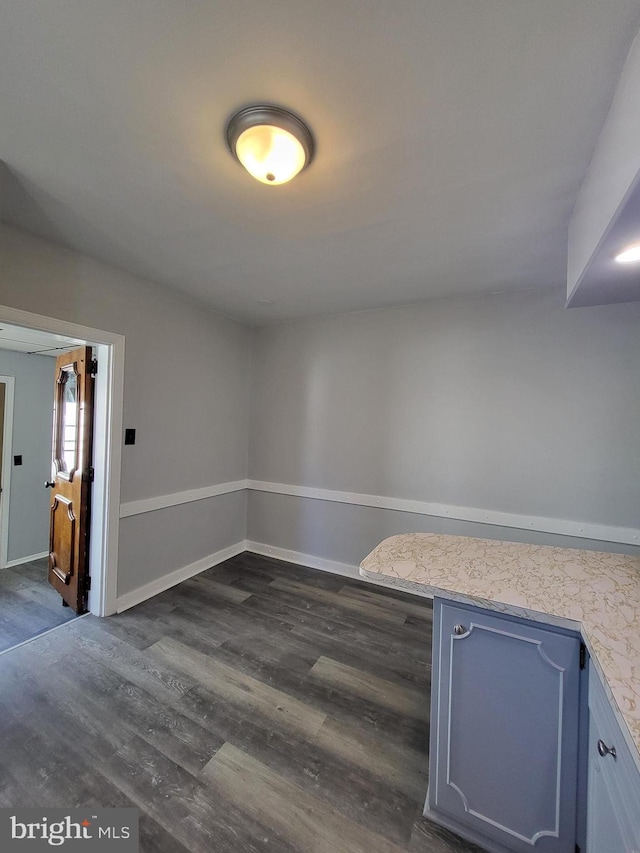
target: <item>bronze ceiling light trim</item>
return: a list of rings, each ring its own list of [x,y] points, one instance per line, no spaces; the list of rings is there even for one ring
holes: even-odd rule
[[[233,114],[227,122],[225,133],[227,144],[233,156],[255,178],[264,184],[279,185],[292,179],[312,162],[315,152],[315,142],[312,132],[304,121],[294,113],[281,107],[265,104],[260,104],[245,107]]]

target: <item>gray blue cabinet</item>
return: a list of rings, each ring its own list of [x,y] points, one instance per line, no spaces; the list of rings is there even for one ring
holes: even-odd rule
[[[587,826],[587,853],[635,853],[640,850],[640,773],[625,742],[619,725],[598,674],[591,663],[589,679],[589,755]]]
[[[574,853],[576,840],[580,662],[580,637],[570,632],[460,604],[435,599],[434,620],[429,794],[424,814],[496,853],[527,851],[541,853]]]

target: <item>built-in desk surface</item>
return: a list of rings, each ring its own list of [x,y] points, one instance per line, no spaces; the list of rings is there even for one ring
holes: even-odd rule
[[[361,564],[361,574],[367,578],[424,594],[435,595],[542,622],[580,630],[621,724],[622,729],[640,769],[640,557],[575,549],[532,545],[437,534],[410,534],[390,537],[377,546]]]

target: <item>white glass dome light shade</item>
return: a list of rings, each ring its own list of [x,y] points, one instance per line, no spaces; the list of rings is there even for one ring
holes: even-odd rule
[[[250,174],[259,181],[266,184],[279,185],[291,180],[311,162],[314,152],[314,140],[308,127],[294,114],[279,107],[265,106],[246,107],[233,115],[227,124],[226,139],[231,152]]]
[[[278,127],[266,125],[257,125],[242,132],[236,142],[236,155],[240,162],[252,176],[263,183],[276,185],[288,182],[305,167],[306,157],[304,149],[300,142],[288,131]]]
[[[631,264],[640,263],[640,242],[629,246],[617,255],[615,257],[615,261],[620,264]]]

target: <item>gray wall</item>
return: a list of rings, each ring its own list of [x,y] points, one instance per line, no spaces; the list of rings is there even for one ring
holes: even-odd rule
[[[131,573],[119,575],[118,584],[118,596],[123,595],[174,570],[195,562],[215,551],[236,545],[246,538],[246,492],[242,490],[228,494],[138,515],[122,520],[120,549],[122,553],[136,568],[135,577]],[[149,542],[162,541],[164,546],[161,552],[149,547]],[[210,542],[214,545],[202,554],[202,542]]]
[[[123,448],[122,498],[125,502],[246,478],[427,501],[633,527],[640,527],[640,304],[565,310],[559,289],[456,300],[299,322],[253,331],[170,292],[13,229],[0,227],[0,303],[126,335],[124,421],[137,429],[137,445]],[[383,537],[405,529],[437,529],[546,542],[556,538],[390,512],[252,492],[250,496],[224,496],[121,519],[119,594],[127,592],[243,539],[248,510],[250,539],[347,563],[357,562]]]
[[[44,481],[51,477],[51,435],[55,361],[49,357],[0,350],[0,375],[14,376],[15,380],[12,456],[20,453],[23,457],[23,466],[11,466],[8,555],[8,561],[19,560],[49,551],[49,503],[50,495],[44,487]]]
[[[0,304],[126,335],[124,426],[137,428],[137,444],[123,448],[122,502],[130,501],[245,478],[247,470],[250,329],[166,290],[4,225],[0,230]],[[211,514],[211,523],[187,529],[178,525],[157,523],[144,535],[145,562],[143,567],[129,531],[138,528],[134,517],[122,519],[118,588],[128,591],[166,573],[166,553],[173,553],[179,561],[174,570],[229,545],[216,522],[216,502],[206,502]],[[244,505],[235,504],[240,517],[236,527],[244,529]],[[195,502],[185,506],[184,515],[203,511]]]
[[[496,539],[507,541],[633,554],[640,556],[640,549],[634,546],[539,532],[495,525],[475,523],[399,511],[368,507],[254,491],[249,491],[247,537],[251,541],[343,564],[352,569],[351,574],[357,576],[356,568],[365,556],[387,537],[403,533],[438,533]]]
[[[455,300],[285,324],[255,330],[254,342],[250,474],[252,479],[605,524],[640,528],[640,304],[565,310],[560,289],[541,290]],[[399,513],[323,506],[321,502],[253,492],[249,502],[249,538],[339,561],[358,562],[384,536],[418,527],[417,518]],[[447,530],[514,538],[514,531],[446,522]],[[422,519],[419,529],[442,529],[441,522]],[[531,535],[530,540],[561,543],[560,537]]]

